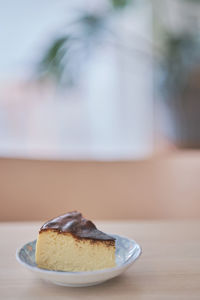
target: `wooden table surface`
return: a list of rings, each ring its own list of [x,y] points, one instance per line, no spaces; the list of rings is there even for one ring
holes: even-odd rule
[[[96,222],[99,228],[107,232],[124,235],[134,239],[143,247],[143,253],[139,260],[129,269],[123,275],[97,286],[82,288],[72,288],[56,286],[36,278],[34,273],[27,270],[16,261],[15,256],[16,249],[25,243],[36,238],[38,229],[41,223],[0,223],[0,299],[92,299],[135,299],[139,300],[185,299],[189,300],[196,299],[200,299],[200,221],[182,221],[130,222],[118,222]]]

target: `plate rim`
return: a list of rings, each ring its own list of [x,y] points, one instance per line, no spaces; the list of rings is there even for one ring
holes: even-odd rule
[[[63,276],[74,276],[74,277],[78,276],[93,275],[97,275],[105,273],[108,273],[126,268],[127,267],[137,260],[138,260],[142,253],[142,248],[135,240],[131,239],[126,236],[124,236],[116,234],[109,234],[114,237],[124,238],[135,244],[135,247],[137,247],[137,254],[133,253],[128,260],[124,263],[119,265],[112,268],[108,268],[100,270],[89,271],[73,272],[65,271],[49,270],[40,268],[36,266],[31,266],[27,263],[21,260],[19,254],[22,248],[28,244],[29,243],[34,242],[37,240],[36,239],[32,241],[26,243],[22,246],[16,250],[16,259],[19,263],[27,268],[32,271],[35,271],[39,273],[57,275],[62,277]]]

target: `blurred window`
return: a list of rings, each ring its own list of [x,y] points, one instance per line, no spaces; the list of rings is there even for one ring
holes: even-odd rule
[[[1,4],[0,16],[1,22],[0,34],[1,38],[0,75],[0,156],[14,157],[62,159],[95,159],[100,160],[141,158],[151,153],[153,145],[153,96],[151,47],[152,31],[151,8],[148,1],[139,1],[128,8],[118,12],[117,16],[109,21],[120,39],[113,43],[106,39],[100,46],[95,48],[85,64],[82,78],[76,87],[61,90],[49,83],[38,87],[33,78],[34,70],[39,58],[48,44],[56,35],[64,24],[73,20],[78,11],[88,9],[97,13],[103,11],[108,1],[84,1],[84,8],[82,1],[73,1],[73,5],[66,1],[28,0],[3,0]]]

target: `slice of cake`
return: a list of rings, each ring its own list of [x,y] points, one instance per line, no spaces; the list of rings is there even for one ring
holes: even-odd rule
[[[36,262],[38,267],[51,270],[72,271],[83,271],[96,270],[114,267],[116,265],[115,260],[115,239],[112,237],[98,230],[92,222],[82,217],[81,213],[74,211],[58,217],[49,221],[42,226],[39,232],[36,247]]]

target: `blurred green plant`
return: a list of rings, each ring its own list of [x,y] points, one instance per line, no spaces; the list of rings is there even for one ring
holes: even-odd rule
[[[166,13],[163,11],[162,4],[159,8],[160,0],[153,0],[154,6],[154,40],[156,45],[158,45],[159,53],[157,61],[156,59],[157,73],[157,82],[162,93],[165,93],[165,98],[175,102],[176,96],[183,92],[191,74],[196,67],[200,65],[200,35],[199,30],[196,26],[196,21],[194,24],[194,17],[190,16],[191,11],[182,18],[183,21],[182,28],[180,23],[181,15],[180,17],[181,10],[176,12],[178,18],[179,16],[179,29],[177,30],[176,26],[171,27],[169,19],[168,23],[163,21],[163,15]],[[200,3],[200,0],[178,0],[179,5],[186,3],[190,5],[189,7],[194,10],[200,7],[196,5],[196,3]],[[195,1],[195,7],[192,6]]]
[[[187,84],[191,74],[195,68],[200,67],[200,39],[196,34],[192,35],[187,33],[182,33],[178,35],[169,32],[165,32],[164,55],[159,65],[160,71],[159,75],[161,86],[162,91],[165,91],[166,97],[174,101],[174,98],[178,95],[183,92]]]
[[[164,114],[165,124],[163,129],[165,135],[179,147],[186,148],[200,148],[200,134],[199,130],[200,124],[200,100],[199,102],[200,94],[200,30],[199,32],[200,19],[198,12],[200,1],[195,0],[191,1],[186,0],[176,1],[176,4],[180,5],[176,10],[174,18],[164,18],[165,10],[159,9],[159,1],[155,0],[158,5],[155,7],[154,24],[155,41],[159,44],[161,56],[160,60],[156,61],[155,66],[157,66],[156,71],[156,85],[160,93],[158,99],[163,99],[161,106],[164,110]]]
[[[78,82],[84,63],[96,46],[97,47],[101,43],[106,34],[111,34],[108,24],[110,19],[120,10],[124,9],[134,1],[132,0],[108,0],[110,6],[103,11],[105,12],[93,13],[84,12],[69,25],[65,29],[67,33],[60,35],[60,34],[51,42],[42,56],[37,66],[37,77],[42,81],[49,78],[61,86],[67,86],[69,87],[74,85]]]
[[[111,0],[111,5],[112,3],[113,8],[120,9],[125,7],[129,4],[131,4],[129,3],[133,1],[131,0]]]

